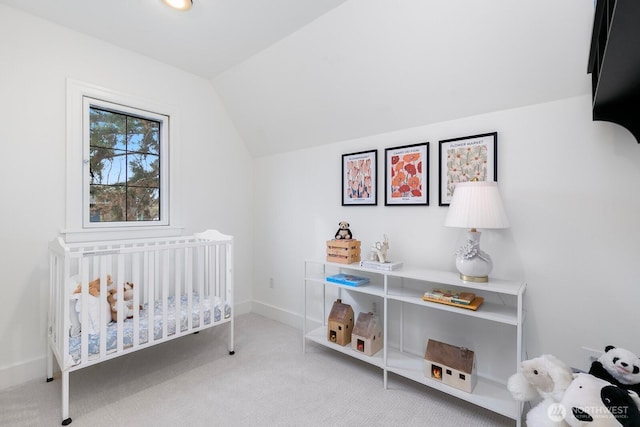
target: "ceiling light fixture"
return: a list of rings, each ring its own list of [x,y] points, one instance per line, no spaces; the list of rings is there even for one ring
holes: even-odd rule
[[[164,3],[173,8],[177,10],[183,11],[187,11],[191,8],[193,4],[193,0],[163,0]]]

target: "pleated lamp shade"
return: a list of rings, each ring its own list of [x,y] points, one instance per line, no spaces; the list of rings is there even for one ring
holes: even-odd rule
[[[509,228],[509,223],[496,182],[490,181],[473,181],[456,183],[453,196],[450,204],[444,226],[466,228],[497,229]]]

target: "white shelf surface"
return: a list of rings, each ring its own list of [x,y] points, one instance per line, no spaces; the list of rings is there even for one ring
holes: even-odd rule
[[[458,273],[451,271],[445,271],[433,270],[408,266],[403,266],[397,270],[387,271],[360,267],[359,263],[345,264],[319,261],[307,260],[307,262],[312,263],[324,264],[328,267],[339,269],[346,269],[396,277],[432,283],[439,286],[443,285],[447,285],[455,287],[512,295],[517,295],[524,291],[525,283],[523,282],[490,277],[488,282],[484,283],[469,282],[461,280]]]
[[[355,287],[356,286],[343,285],[338,283],[332,282],[327,281],[326,284],[329,285],[342,288],[351,291],[382,297],[384,297],[384,290],[383,285],[376,283],[372,282],[362,285]]]
[[[388,299],[408,303],[415,304],[434,309],[452,312],[462,315],[490,320],[511,325],[517,325],[517,311],[516,307],[486,301],[476,310],[463,308],[422,300],[422,294],[415,290],[407,289],[394,289],[389,291]]]
[[[422,300],[423,292],[415,289],[395,287],[389,287],[387,297],[388,299],[423,306],[427,308],[451,312],[467,316],[489,320],[510,325],[517,325],[518,321],[517,316],[517,307],[486,301],[475,311],[468,309],[432,302]],[[324,277],[319,278],[306,278],[306,280],[320,285],[324,284],[345,289],[352,291],[384,298],[385,297],[383,284],[372,282],[356,287],[325,281]]]
[[[424,373],[424,358],[392,349],[388,349],[387,371],[391,372],[459,398],[483,407],[510,418],[515,419],[519,417],[520,403],[515,401],[505,385],[482,377],[478,376],[477,383],[471,394],[435,380],[426,377]]]
[[[326,326],[322,326],[307,333],[305,338],[311,341],[332,349],[360,360],[364,361],[380,368],[384,370],[383,351],[381,350],[371,356],[365,354],[352,349],[350,343],[344,346],[339,345],[328,340],[327,337],[328,332]]]
[[[480,283],[464,281],[460,279],[459,274],[451,271],[440,271],[409,267],[387,272],[388,277],[398,277],[433,283],[439,286],[446,285],[462,288],[513,295],[516,295],[523,290],[524,283],[520,282],[500,279],[490,277],[488,282],[484,283]]]

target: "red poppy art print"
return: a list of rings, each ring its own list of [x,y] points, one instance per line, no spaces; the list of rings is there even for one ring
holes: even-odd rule
[[[429,160],[429,142],[385,149],[385,205],[389,206],[396,205],[429,205],[429,184],[428,180]]]

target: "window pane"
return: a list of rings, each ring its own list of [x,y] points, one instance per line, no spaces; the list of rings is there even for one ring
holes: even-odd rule
[[[90,222],[160,221],[160,192],[161,188],[160,157],[160,138],[162,121],[147,119],[114,110],[98,108],[92,104],[90,108],[90,139],[89,143],[90,161]]]
[[[90,218],[91,222],[114,222],[125,221],[126,203],[126,188],[121,186],[90,185]]]
[[[157,122],[145,119],[134,117],[127,117],[127,150],[143,153],[159,154],[159,138],[160,124]]]
[[[130,154],[128,157],[128,185],[132,187],[150,187],[159,188],[160,181],[159,166],[159,156],[155,155],[139,154]]]
[[[127,212],[128,216],[127,220],[132,221],[154,221],[160,219],[160,207],[159,192],[157,188],[133,188],[131,186],[128,190],[128,208]]]
[[[90,184],[123,184],[126,180],[126,152],[119,150],[114,150],[102,148],[91,148],[90,169]]]
[[[95,147],[101,147],[119,149],[123,150],[126,149],[125,143],[126,127],[126,116],[120,114],[94,108],[90,108],[90,146]]]

